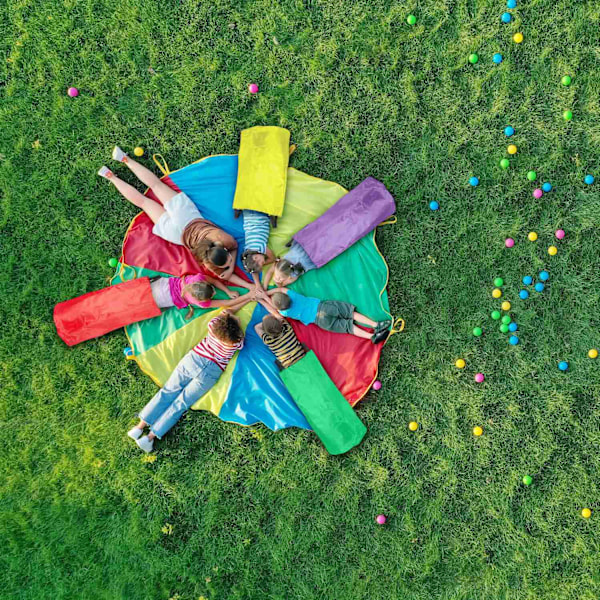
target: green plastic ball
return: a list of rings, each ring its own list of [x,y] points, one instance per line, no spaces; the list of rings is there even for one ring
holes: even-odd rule
[[[510,164],[509,160],[505,158],[500,161],[500,165],[502,169],[508,169]]]
[[[491,318],[495,320],[499,320],[501,316],[501,315],[499,311],[493,311],[491,314]]]
[[[532,477],[528,475],[526,475],[525,477],[524,475],[522,482],[527,486],[531,485],[533,480],[532,481]]]
[[[568,86],[570,85],[572,80],[570,76],[566,75],[562,77],[561,82],[563,86]]]
[[[475,53],[473,53],[469,55],[469,62],[472,64],[474,64],[478,62],[478,55]]]
[[[573,117],[573,113],[570,111],[564,111],[563,116],[563,117],[566,121],[570,121]]]
[[[508,315],[504,315],[502,318],[502,323],[508,325],[511,321],[511,317]]]
[[[501,324],[499,328],[502,333],[506,333],[510,330],[509,329],[508,325],[503,323],[504,324]]]
[[[410,25],[415,25],[417,20],[415,16],[411,14],[407,16],[407,23]]]
[[[111,258],[108,262],[108,263],[111,268],[113,268],[117,267],[118,263],[118,262],[117,258]]]
[[[534,171],[529,171],[527,174],[527,178],[528,180],[533,182],[534,181],[537,179],[537,173]]]
[[[473,335],[477,337],[481,336],[483,332],[481,328],[479,327],[475,327],[473,330]]]
[[[503,286],[504,282],[502,278],[498,277],[494,279],[494,284],[496,287],[500,287]]]

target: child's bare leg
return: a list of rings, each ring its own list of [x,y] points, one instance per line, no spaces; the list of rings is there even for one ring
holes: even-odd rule
[[[366,331],[362,329],[355,325],[353,327],[353,335],[364,339],[371,339],[373,336],[373,334]]]
[[[129,157],[126,157],[123,162],[136,176],[139,180],[151,189],[162,203],[163,205],[178,193],[163,182],[151,171],[144,166]]]
[[[157,437],[156,436],[153,432],[149,432],[148,437],[149,440],[153,440]]]
[[[355,311],[353,314],[353,321],[366,325],[369,327],[374,328],[377,326],[377,322],[376,322],[365,316]]]
[[[135,426],[139,429],[144,429],[147,425],[148,427],[148,423],[147,423],[143,420],[141,418],[137,426]]]
[[[140,208],[149,216],[154,223],[157,223],[165,210],[159,203],[145,196],[135,188],[126,182],[122,180],[113,174],[108,179],[128,201]]]

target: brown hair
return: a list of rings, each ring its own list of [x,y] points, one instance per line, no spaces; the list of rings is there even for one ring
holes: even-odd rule
[[[271,336],[276,336],[280,335],[283,329],[283,322],[279,319],[274,316],[269,314],[264,317],[262,321],[263,331],[267,334]]]
[[[197,260],[202,263],[207,263],[210,267],[222,268],[226,263],[230,252],[220,244],[204,239],[192,249],[192,253]]]
[[[253,273],[257,272],[261,270],[261,266],[257,263],[256,258],[257,255],[261,255],[262,253],[250,250],[245,252],[242,257],[242,261],[245,268],[249,273]]]
[[[229,313],[224,313],[215,320],[213,327],[213,333],[219,340],[229,345],[233,345],[239,343],[244,337],[244,333],[237,319]]]
[[[304,273],[304,268],[298,263],[294,264],[286,259],[281,259],[276,262],[275,268],[283,275],[287,277],[292,277],[296,278]]]
[[[288,295],[282,292],[275,292],[271,297],[273,305],[279,310],[287,310],[291,304],[291,300]]]
[[[211,284],[204,282],[197,282],[183,285],[180,293],[182,297],[188,294],[192,296],[196,300],[200,302],[211,300],[214,294],[215,290]],[[186,320],[192,318],[194,311],[194,307],[191,305],[185,317]]]

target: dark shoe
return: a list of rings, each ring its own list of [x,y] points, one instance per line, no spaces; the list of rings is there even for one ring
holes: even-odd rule
[[[388,330],[384,330],[382,331],[377,332],[372,336],[371,340],[373,344],[378,344],[382,343],[387,340],[389,336],[389,332]]]
[[[376,324],[375,331],[377,333],[390,329],[392,325],[392,321],[390,320],[383,320],[385,321],[380,321]]]

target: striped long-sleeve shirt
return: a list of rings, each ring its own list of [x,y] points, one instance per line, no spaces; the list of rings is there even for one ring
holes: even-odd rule
[[[243,221],[245,240],[245,245],[244,252],[249,250],[263,254],[266,254],[267,245],[270,232],[270,219],[267,214],[251,210],[243,210]]]
[[[217,338],[214,334],[214,322],[218,317],[209,321],[208,328],[208,335],[192,349],[199,355],[213,361],[224,371],[236,351],[241,350],[244,344],[244,339],[234,345],[228,345]]]
[[[305,356],[306,352],[297,337],[293,329],[289,323],[284,322],[282,331],[279,336],[272,336],[265,333],[262,334],[262,340],[268,346],[280,363],[283,368],[287,368]]]

